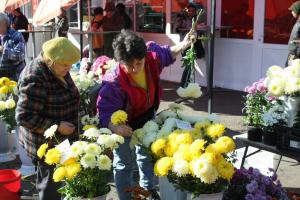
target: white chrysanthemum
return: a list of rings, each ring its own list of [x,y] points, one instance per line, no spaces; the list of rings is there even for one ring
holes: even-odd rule
[[[159,130],[159,126],[152,120],[151,120],[147,122],[146,122],[143,127],[143,128],[146,133],[153,132],[157,132]]]
[[[54,124],[56,125],[53,125],[44,132],[44,136],[46,139],[50,138],[50,139],[54,136],[56,131],[58,127],[58,125]]]
[[[85,168],[95,168],[97,164],[97,163],[95,155],[91,154],[85,154],[81,159],[80,161],[81,165]]]
[[[300,67],[300,59],[294,59],[293,61],[292,59],[291,66],[297,67]]]
[[[116,143],[123,144],[124,142],[124,137],[121,136],[117,134],[112,134],[111,137]]]
[[[168,118],[168,120],[167,118],[159,131],[157,135],[157,138],[163,138],[170,134],[174,129],[176,126],[176,118]]]
[[[271,79],[268,85],[268,91],[272,94],[270,95],[276,96],[280,96],[284,94],[285,84],[285,80],[281,78],[273,78],[275,79]]]
[[[150,147],[150,144],[156,140],[156,133],[154,132],[150,132],[146,134],[142,139],[142,143],[145,147],[149,148],[147,147]]]
[[[195,176],[199,178],[205,183],[209,184],[213,183],[217,180],[218,176],[218,172],[216,168],[211,164],[208,162],[203,162],[199,159],[195,161],[194,161],[192,165],[192,169]]]
[[[110,135],[100,135],[97,140],[97,143],[103,146],[105,147],[103,148],[106,148],[113,149],[116,145],[115,141],[113,139]]]
[[[89,124],[97,126],[98,124],[99,126],[99,119],[96,115],[96,117],[93,117],[89,119]]]
[[[168,105],[168,108],[172,110],[173,111],[180,111],[184,110],[184,106],[180,104],[176,103],[172,103]]]
[[[99,157],[98,155],[97,161],[97,165],[100,170],[105,170],[109,171],[111,169],[112,163],[111,159],[108,156],[104,155],[100,155]]]
[[[296,93],[296,92],[300,91],[300,78],[293,77],[289,77],[291,78],[287,79],[285,86],[285,93],[290,94]]]
[[[180,177],[185,175],[189,174],[189,163],[185,160],[175,160],[173,165],[172,170],[175,174],[176,172],[176,175]]]
[[[99,130],[101,135],[102,134],[106,134],[111,135],[112,133],[112,131],[110,129],[106,128],[101,128]]]
[[[13,100],[15,99],[8,99],[5,103],[5,105],[7,109],[11,109],[15,107],[16,105],[15,101]]]
[[[211,114],[210,113],[207,117],[207,120],[213,122],[214,123],[218,123],[220,120],[218,116],[214,113]]]
[[[163,124],[166,119],[169,118],[176,118],[177,116],[177,114],[173,111],[168,110],[164,111],[161,111],[163,112],[159,113],[155,120],[157,123],[162,124]]]
[[[178,113],[178,117],[184,121],[185,121],[189,122],[193,124],[200,121],[202,121],[205,119],[201,116],[197,115],[186,115],[180,112]]]
[[[74,157],[78,157],[84,153],[84,146],[81,144],[77,142],[77,143],[72,144],[70,148],[72,156]]]
[[[91,144],[86,145],[84,149],[85,153],[87,154],[100,155],[102,153],[102,149],[101,148],[98,144],[94,143],[89,143]]]
[[[94,128],[90,128],[88,129],[85,131],[84,131],[83,135],[88,138],[91,139],[99,137],[101,134],[99,130],[100,129]]]
[[[6,106],[5,101],[0,101],[0,111],[2,111],[6,109]]]
[[[270,67],[269,67],[266,74],[267,74],[267,77],[271,77],[272,78],[277,77],[281,77],[283,74],[283,68],[282,68],[279,66],[274,65]]]
[[[6,94],[0,93],[0,101],[2,101],[6,99]]]
[[[144,128],[139,128],[141,129],[136,129],[133,133],[133,134],[137,139],[141,141],[143,137],[144,137],[146,133],[143,129]]]
[[[181,88],[183,87],[178,88],[176,92],[177,92],[178,95],[183,98],[199,98],[202,94],[201,87],[196,83],[189,83],[189,85],[185,88]]]
[[[286,77],[291,78],[299,78],[300,76],[300,66],[296,65],[292,66],[291,66],[284,68],[284,74],[282,74]]]
[[[94,72],[93,71],[89,71],[87,75],[88,80],[89,79],[93,79],[94,77]]]
[[[89,115],[84,115],[81,119],[81,123],[82,125],[86,125],[89,124]]]

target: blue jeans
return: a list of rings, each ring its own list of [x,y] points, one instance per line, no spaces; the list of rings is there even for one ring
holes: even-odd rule
[[[120,145],[118,149],[114,150],[114,158],[113,162],[114,178],[118,195],[120,200],[131,200],[131,193],[125,192],[126,188],[131,188],[133,185],[133,176],[132,172],[135,160],[133,158],[133,150],[131,150],[129,145],[131,137],[126,137],[124,143]],[[140,178],[139,183],[142,188],[149,190],[154,188],[154,175],[153,168],[154,166],[149,155],[143,150],[141,146],[137,145],[135,148],[136,157],[136,161],[139,169],[139,174]]]

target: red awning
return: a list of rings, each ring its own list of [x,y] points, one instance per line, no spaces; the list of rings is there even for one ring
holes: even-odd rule
[[[45,24],[45,23],[54,18],[58,16],[61,12],[60,8],[64,8],[65,9],[69,8],[78,2],[80,0],[42,0],[39,4],[35,14],[33,17],[33,25],[37,26]]]
[[[31,0],[1,0],[0,7],[0,12],[8,11],[9,12],[17,8],[22,6],[22,5],[26,4]]]

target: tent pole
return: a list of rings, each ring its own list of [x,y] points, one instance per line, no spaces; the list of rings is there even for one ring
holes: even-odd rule
[[[83,30],[83,22],[82,24],[83,20],[83,0],[80,0],[79,3],[80,4],[79,9],[80,7],[79,12],[80,17],[79,22],[80,32],[84,31]],[[80,34],[80,50],[81,60],[83,57],[83,34]]]
[[[216,0],[211,0],[211,11],[210,24],[210,28],[209,53],[209,62],[208,81],[208,113],[211,114],[213,109],[212,105],[213,97],[213,76],[214,58],[214,48],[215,30],[215,22],[216,18],[215,14],[216,10]]]

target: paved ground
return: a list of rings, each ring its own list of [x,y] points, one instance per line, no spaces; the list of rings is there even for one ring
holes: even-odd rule
[[[222,89],[217,87],[214,91],[213,96],[212,111],[220,116],[221,122],[225,123],[228,129],[228,134],[232,136],[243,132],[247,129],[243,124],[242,116],[241,109],[242,111],[243,92]],[[282,164],[281,162],[278,172],[278,175],[284,187],[288,188],[294,191],[300,192],[300,178],[299,180],[300,169],[299,165],[295,164],[295,161],[284,157]],[[267,152],[263,152],[250,159],[250,157],[245,164],[247,166],[254,166],[265,172],[268,168],[273,166],[276,161],[276,157],[272,154]],[[207,104],[208,98],[205,94],[207,92],[203,88],[204,95],[200,98],[194,101],[189,101],[184,103],[187,107],[187,113],[192,114],[205,114],[207,111]],[[175,92],[179,84],[167,82],[163,82],[164,88],[164,93],[161,105],[159,110],[166,108],[168,104],[176,100],[178,97]],[[30,177],[23,177],[22,186],[24,194],[31,195],[35,193],[34,186],[34,176]],[[18,158],[16,160],[10,163],[0,163],[0,169],[7,168],[18,168],[20,165]],[[109,199],[118,199],[114,187],[112,187],[112,191],[108,195]],[[237,144],[238,154],[240,157],[243,152],[243,148],[241,144]]]

